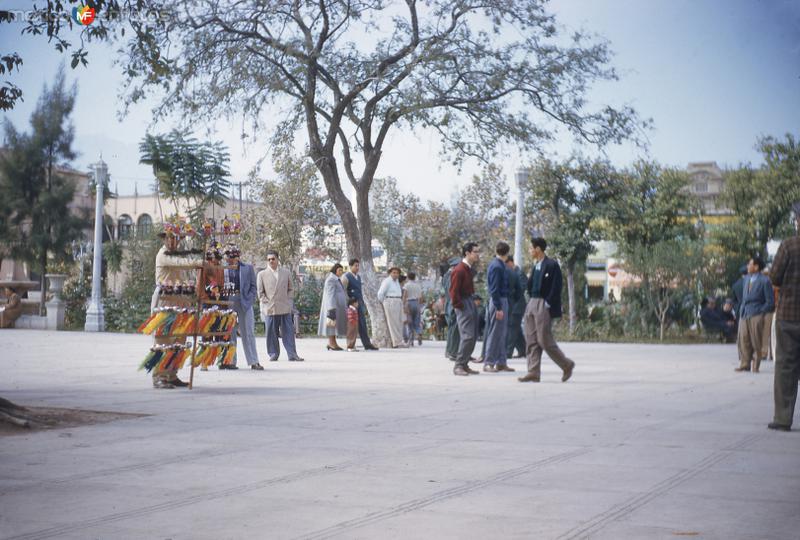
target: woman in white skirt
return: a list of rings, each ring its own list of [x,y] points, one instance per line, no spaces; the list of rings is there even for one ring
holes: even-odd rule
[[[403,314],[402,289],[399,282],[400,270],[397,266],[389,268],[389,276],[383,280],[378,292],[378,299],[383,305],[391,340],[391,344],[393,348],[401,347],[404,345],[403,334]]]

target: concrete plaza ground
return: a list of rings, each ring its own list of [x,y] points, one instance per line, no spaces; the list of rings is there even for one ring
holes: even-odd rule
[[[348,538],[519,539],[800,539],[800,432],[778,433],[765,429],[772,416],[773,363],[762,364],[762,374],[734,374],[736,350],[734,345],[663,346],[567,343],[563,348],[578,364],[572,380],[562,385],[557,367],[545,358],[542,384],[518,384],[515,372],[454,378],[440,342],[409,350],[349,353],[325,352],[323,340],[303,339],[298,344],[306,363],[266,362],[263,373],[249,370],[196,372],[196,389],[152,390],[148,376],[135,370],[151,341],[145,336],[0,330],[0,395],[23,405],[78,408],[148,415],[108,423],[0,438],[0,539],[76,538],[131,539]],[[522,359],[511,364],[524,372]]]

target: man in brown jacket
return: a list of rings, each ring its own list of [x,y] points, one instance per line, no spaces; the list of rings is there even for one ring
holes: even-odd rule
[[[265,321],[266,329],[267,350],[270,361],[277,361],[280,354],[280,348],[278,340],[278,330],[289,357],[289,361],[304,361],[298,355],[296,350],[295,333],[293,318],[293,292],[291,275],[288,269],[279,266],[278,253],[271,249],[267,254],[268,267],[257,275],[257,291],[260,303],[261,314]]]
[[[792,424],[800,377],[800,235],[782,241],[774,260],[770,275],[772,283],[779,291],[777,308],[775,313],[776,323],[776,357],[774,381],[774,396],[775,408],[773,421],[767,425],[770,429],[789,431]],[[800,200],[793,205],[796,229],[800,234]]]

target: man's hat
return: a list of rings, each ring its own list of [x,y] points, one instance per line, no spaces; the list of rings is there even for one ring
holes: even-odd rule
[[[225,255],[231,258],[239,257],[241,253],[240,248],[235,244],[231,243],[225,246],[224,251]]]
[[[396,270],[400,273],[401,273],[401,269],[400,268],[396,266],[391,266],[393,267],[388,268],[387,272],[389,275],[392,271]]]

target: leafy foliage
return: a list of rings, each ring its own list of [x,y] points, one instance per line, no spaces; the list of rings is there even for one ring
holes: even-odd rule
[[[304,254],[302,249],[304,234],[308,234],[320,244],[326,228],[335,222],[335,214],[327,197],[322,194],[314,165],[304,158],[293,155],[290,145],[285,145],[276,150],[273,166],[278,176],[275,180],[252,177],[250,183],[251,192],[260,204],[247,211],[240,243],[244,251],[260,260],[265,260],[267,250],[277,249],[283,263],[295,269]]]
[[[797,141],[790,133],[782,140],[772,137],[765,137],[759,140],[758,147],[764,158],[765,163],[763,167],[755,169],[748,165],[743,165],[736,169],[728,171],[725,176],[725,188],[721,198],[722,202],[734,211],[735,217],[733,222],[725,226],[721,235],[726,239],[736,236],[735,246],[747,256],[754,254],[766,257],[766,245],[769,240],[792,233],[789,215],[792,203],[800,199],[800,146]]]
[[[214,204],[223,207],[230,187],[228,164],[230,159],[228,149],[221,143],[202,143],[182,132],[175,130],[165,135],[145,135],[140,145],[140,163],[152,166],[160,195],[172,201],[176,216],[179,212],[178,200],[190,200],[190,220],[200,221],[209,205]]]
[[[13,257],[31,262],[43,277],[47,271],[48,261],[62,262],[71,260],[71,243],[79,237],[87,217],[76,215],[68,209],[74,194],[74,187],[58,171],[59,167],[75,157],[72,147],[74,131],[69,119],[73,109],[77,91],[75,87],[66,89],[63,67],[57,74],[51,88],[45,86],[30,119],[31,134],[19,133],[10,121],[4,123],[6,150],[0,158],[0,198],[9,213],[0,221],[7,251]],[[45,280],[42,276],[42,292],[46,290]],[[44,311],[44,293],[40,313]]]
[[[160,241],[156,238],[134,238],[129,241],[126,252],[125,263],[128,277],[121,295],[117,297],[109,293],[104,299],[104,310],[106,327],[108,331],[121,332],[135,332],[139,325],[149,316],[151,300],[154,288],[153,275],[156,255],[161,245]]]

